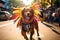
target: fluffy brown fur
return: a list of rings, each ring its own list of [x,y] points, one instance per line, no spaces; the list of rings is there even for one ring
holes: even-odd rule
[[[29,31],[24,29],[26,28],[23,28],[27,26],[26,25],[29,25],[30,26],[29,30],[30,34],[30,40],[33,40],[32,37],[34,33],[34,28],[35,28],[37,32],[37,36],[39,36],[38,30],[39,32],[38,28],[38,24],[36,19],[34,19],[34,10],[31,8],[26,8],[28,9],[24,8],[22,11],[22,13],[21,24],[22,28],[21,33],[26,40],[28,40],[28,38],[26,34],[26,32],[27,32]],[[24,26],[24,25],[25,25],[25,26]]]

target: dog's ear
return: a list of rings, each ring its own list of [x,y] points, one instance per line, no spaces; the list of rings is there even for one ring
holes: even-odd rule
[[[22,13],[22,15],[23,17],[25,9],[24,7],[21,13]]]
[[[31,12],[33,15],[34,17],[34,11],[31,7]]]

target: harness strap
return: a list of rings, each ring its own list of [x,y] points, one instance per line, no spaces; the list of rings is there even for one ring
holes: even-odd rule
[[[27,32],[31,29],[29,28],[33,28],[32,27],[33,22],[28,24],[23,23],[21,19],[21,24],[22,30],[27,31]]]

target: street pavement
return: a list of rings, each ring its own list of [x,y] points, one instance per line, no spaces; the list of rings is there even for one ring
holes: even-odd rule
[[[42,22],[38,21],[39,28],[39,32],[40,36],[38,36],[42,39],[40,40],[60,40],[60,28],[51,24],[45,22],[41,23]],[[21,30],[18,26],[18,29],[15,24],[11,24],[3,27],[0,27],[0,40],[25,40],[21,34]],[[35,34],[33,36],[34,39],[37,40],[37,35],[35,30]],[[29,39],[29,34],[27,34],[27,35]],[[1,25],[1,24],[0,23],[0,25]]]
[[[60,28],[58,28],[58,27],[48,23],[44,22],[43,23],[39,22],[37,23],[39,23],[40,35],[42,34],[43,36],[44,37],[40,36],[42,40],[60,40]]]

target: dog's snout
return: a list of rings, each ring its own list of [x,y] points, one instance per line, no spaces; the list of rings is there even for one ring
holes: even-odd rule
[[[30,12],[27,12],[27,16],[29,16]]]
[[[26,14],[29,16],[29,13]]]

